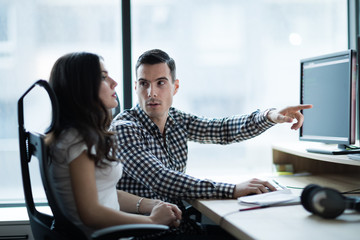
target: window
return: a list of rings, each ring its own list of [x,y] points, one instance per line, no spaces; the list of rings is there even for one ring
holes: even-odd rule
[[[263,110],[272,107],[282,107],[299,104],[300,80],[300,59],[347,49],[347,0],[334,0],[326,1],[317,0],[311,1],[296,0],[292,1],[266,0],[247,1],[243,0],[229,0],[223,1],[211,0],[155,1],[137,0],[132,2],[132,46],[133,62],[134,66],[138,56],[147,49],[160,48],[169,53],[177,62],[177,76],[180,81],[180,89],[175,97],[173,106],[185,111],[208,117],[219,117],[249,113],[259,108]],[[270,172],[272,167],[271,142],[298,140],[298,132],[291,131],[288,123],[271,128],[265,133],[251,140],[227,146],[204,145],[193,143],[189,144],[189,159],[187,173],[201,177],[214,176],[228,181],[232,176],[254,172]]]
[[[268,0],[228,0],[224,1],[210,0],[157,1],[137,0],[132,2],[132,44],[133,64],[143,51],[153,48],[160,48],[168,52],[176,60],[180,82],[180,90],[175,98],[174,106],[186,111],[210,117],[226,116],[235,114],[248,113],[259,108],[279,107],[299,103],[299,59],[347,49],[347,0],[309,1],[296,0],[290,1]],[[0,2],[0,180],[0,203],[23,201],[23,193],[21,179],[18,146],[17,115],[17,100],[28,87],[39,78],[47,79],[54,61],[63,54],[75,51],[88,51],[102,55],[111,74],[119,83],[117,91],[122,100],[121,78],[122,74],[120,1],[108,0],[5,0]],[[246,172],[270,171],[271,167],[271,143],[275,141],[286,141],[298,139],[298,133],[289,130],[289,125],[281,125],[252,140],[227,146],[213,146],[190,143],[188,173],[201,177],[226,175],[227,182],[234,175]],[[28,109],[31,114],[36,107],[42,109],[41,97],[36,94],[34,108]]]
[[[0,191],[0,203],[19,202],[23,201],[23,192],[21,178],[18,146],[17,101],[27,88],[38,79],[48,79],[51,68],[57,58],[67,53],[77,51],[86,51],[96,53],[104,57],[106,65],[110,73],[119,83],[117,91],[121,98],[122,94],[121,85],[122,67],[121,56],[121,34],[120,1],[104,0],[79,0],[75,1],[63,0],[9,0],[0,2],[0,74],[1,78],[0,97],[0,180],[1,184]],[[31,119],[26,129],[30,126],[38,129],[34,125],[39,118],[36,113],[45,108],[46,102],[42,101],[43,97],[39,94],[32,94],[31,105],[26,106],[25,119]]]

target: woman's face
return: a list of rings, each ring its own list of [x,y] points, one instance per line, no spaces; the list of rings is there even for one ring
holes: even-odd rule
[[[102,102],[105,106],[106,108],[110,109],[114,108],[118,106],[118,101],[117,103],[116,96],[115,87],[117,86],[117,82],[111,78],[108,74],[108,72],[105,67],[103,62],[101,61],[100,60],[101,72],[101,77],[102,79],[99,92],[99,97]]]

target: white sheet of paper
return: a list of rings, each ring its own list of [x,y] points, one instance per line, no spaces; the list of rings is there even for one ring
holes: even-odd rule
[[[283,189],[285,190],[280,190],[267,193],[259,194],[248,196],[246,196],[238,198],[239,203],[257,204],[262,205],[269,204],[273,204],[291,202],[295,202],[300,201],[300,197],[299,196],[292,193],[290,189]]]

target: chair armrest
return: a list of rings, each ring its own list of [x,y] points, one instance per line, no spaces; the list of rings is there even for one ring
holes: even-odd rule
[[[199,223],[201,223],[202,219],[202,215],[201,212],[199,212],[196,208],[191,205],[190,205],[185,208],[185,212],[183,213],[183,217],[186,218],[191,218],[192,215],[194,219],[194,220]]]
[[[109,227],[95,231],[90,237],[94,240],[113,240],[111,239],[117,240],[122,237],[133,237],[140,236],[148,234],[152,234],[168,230],[169,228],[168,226],[156,224],[124,224],[126,225],[121,225]]]

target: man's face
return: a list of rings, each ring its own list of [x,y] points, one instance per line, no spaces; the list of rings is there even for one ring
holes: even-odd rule
[[[168,111],[172,104],[173,98],[177,91],[179,86],[179,80],[172,81],[170,70],[166,63],[161,63],[152,65],[148,64],[141,64],[137,70],[137,80],[135,83],[135,89],[138,96],[138,101],[140,106],[152,120],[156,123],[160,121],[162,122],[167,119]]]

